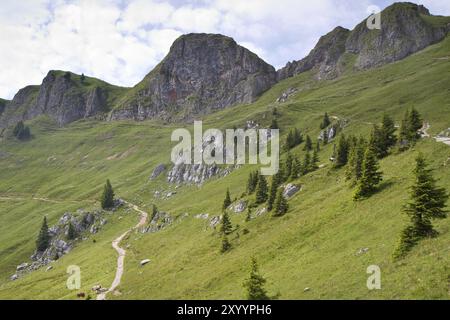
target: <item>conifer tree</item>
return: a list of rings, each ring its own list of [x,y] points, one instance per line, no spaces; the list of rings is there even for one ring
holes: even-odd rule
[[[299,129],[295,128],[293,132],[293,139],[294,145],[293,147],[300,145],[303,141],[303,137]]]
[[[266,281],[264,277],[260,275],[258,265],[256,259],[252,258],[251,266],[251,270],[249,278],[244,282],[244,287],[247,291],[247,300],[270,300],[264,287]]]
[[[277,192],[279,185],[279,180],[277,175],[274,175],[272,179],[269,194],[267,204],[267,209],[269,212],[272,211],[274,203],[276,199]]]
[[[344,134],[342,134],[339,140],[338,144],[334,167],[338,168],[342,167],[346,165],[348,161],[349,145],[349,143],[346,138]]]
[[[414,171],[415,181],[410,191],[410,200],[404,208],[405,213],[410,217],[411,223],[408,227],[403,230],[400,241],[400,244],[396,251],[395,256],[399,257],[407,253],[419,240],[423,238],[437,235],[437,233],[433,228],[432,223],[432,219],[442,219],[447,217],[446,203],[449,197],[445,189],[437,186],[437,182],[432,175],[432,170],[428,168],[428,165],[423,155],[420,153],[416,159],[416,165]]]
[[[232,231],[233,227],[231,221],[229,217],[228,212],[225,211],[222,218],[222,222],[220,232],[224,235],[228,235],[233,232]]]
[[[289,151],[287,154],[285,165],[285,169],[284,174],[286,175],[287,179],[290,179],[291,177],[292,170],[293,164],[293,160],[294,160],[292,155]]]
[[[158,213],[158,211],[157,206],[153,204],[152,207],[152,213],[151,220],[149,221],[153,221]]]
[[[325,112],[324,117],[320,126],[320,129],[324,129],[328,127],[331,123],[331,122],[327,113],[326,114]]]
[[[114,192],[111,184],[109,179],[108,179],[104,187],[104,190],[101,199],[101,205],[103,209],[109,209],[113,207],[114,207]]]
[[[249,173],[249,178],[247,184],[247,192],[249,195],[255,192],[258,181],[258,172],[256,171]]]
[[[320,147],[320,142],[321,141],[317,140],[315,150],[318,152],[320,152],[321,148]]]
[[[245,221],[247,222],[251,221],[252,218],[251,213],[252,215],[251,209],[250,205],[249,207],[248,205],[246,217]]]
[[[285,214],[288,210],[289,207],[286,199],[283,195],[283,191],[281,189],[279,190],[278,190],[276,198],[274,205],[274,212],[273,216],[281,216]]]
[[[384,143],[382,130],[377,126],[379,125],[374,125],[370,136],[369,144],[372,149],[375,153],[378,158],[382,158],[387,155],[387,150],[385,147]]]
[[[274,117],[274,120],[273,118],[270,126],[270,129],[279,129],[279,126],[277,121]]]
[[[326,128],[323,132],[323,144],[326,145],[328,144],[329,140],[328,134],[328,130]]]
[[[410,131],[411,138],[415,141],[420,137],[418,133],[419,130],[421,129],[423,125],[423,121],[421,116],[419,112],[414,108],[411,110],[409,118],[410,117],[409,121]]]
[[[46,217],[44,217],[42,225],[36,242],[36,247],[38,252],[43,252],[49,247],[50,243],[50,236]]]
[[[314,171],[318,169],[319,168],[318,165],[319,160],[318,153],[316,149],[314,149],[310,164],[310,171]]]
[[[290,178],[290,180],[294,180],[300,177],[302,169],[301,161],[297,158],[299,157],[295,157],[292,164],[292,168]]]
[[[365,151],[367,146],[365,139],[361,136],[359,140],[355,144],[354,143],[349,156],[349,161],[346,172],[346,178],[354,183],[360,180],[362,173],[362,166],[364,158]]]
[[[374,151],[371,147],[368,147],[364,155],[364,159],[362,165],[362,174],[361,178],[358,182],[357,189],[355,194],[354,199],[357,200],[370,196],[376,189],[382,179],[382,174],[379,170],[378,160]]]
[[[67,236],[68,240],[73,240],[77,237],[77,233],[72,223],[70,221],[69,223]]]
[[[227,236],[225,234],[222,239],[222,242],[221,253],[225,253],[231,249],[231,247],[232,247],[230,242],[229,241]]]
[[[304,149],[306,151],[312,151],[313,149],[312,141],[309,135],[306,136],[306,137]]]
[[[268,188],[266,180],[264,176],[259,176],[258,183],[256,191],[256,204],[261,204],[267,201],[268,195]]]
[[[301,175],[305,175],[310,172],[311,164],[311,156],[309,152],[308,151],[305,155],[302,165]]]
[[[385,150],[386,155],[387,155],[387,151],[392,147],[396,145],[397,141],[397,138],[395,134],[396,130],[394,121],[393,120],[388,114],[384,114],[382,121],[382,125],[381,130],[383,137],[383,142]]]
[[[225,210],[232,204],[230,203],[232,203],[230,194],[229,189],[227,189],[225,198],[224,200],[222,209]]]

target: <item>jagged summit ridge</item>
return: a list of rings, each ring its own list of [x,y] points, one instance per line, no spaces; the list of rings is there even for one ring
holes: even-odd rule
[[[167,119],[187,119],[195,115],[204,114],[233,105],[252,102],[263,92],[270,88],[276,81],[276,70],[253,53],[236,43],[232,38],[216,34],[188,34],[177,39],[172,46],[169,53],[161,63],[139,84],[134,89],[134,95],[127,99],[112,112],[111,119],[127,119],[131,118],[139,120],[156,117]]]

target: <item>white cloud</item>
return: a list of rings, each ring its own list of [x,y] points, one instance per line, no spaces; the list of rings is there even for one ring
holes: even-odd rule
[[[11,98],[17,90],[29,84],[39,84],[49,69],[69,70],[97,77],[109,82],[124,86],[133,86],[145,76],[167,53],[173,41],[183,33],[198,32],[221,33],[232,37],[239,43],[245,46],[276,67],[281,67],[288,61],[302,58],[311,50],[321,35],[331,31],[337,24],[351,29],[366,16],[366,9],[371,3],[383,7],[394,1],[384,0],[343,1],[333,0],[300,1],[296,0],[202,0],[198,1],[164,0],[31,0],[23,1],[3,0],[0,5],[0,36],[3,41],[0,50],[0,97]],[[450,15],[450,2],[446,0],[424,0],[423,2],[432,12]]]

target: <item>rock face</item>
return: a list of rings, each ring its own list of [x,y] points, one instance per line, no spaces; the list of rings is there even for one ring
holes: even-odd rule
[[[277,72],[278,81],[312,69],[317,79],[330,79],[338,77],[346,68],[366,69],[380,66],[400,60],[430,45],[441,41],[449,31],[450,27],[439,22],[439,18],[431,15],[425,7],[410,3],[395,3],[381,12],[381,30],[368,30],[365,19],[352,31],[339,27],[321,38],[316,46],[307,57],[299,61],[291,62]]]
[[[108,110],[108,96],[118,89],[108,84],[96,79],[90,78],[86,78],[82,81],[80,76],[68,72],[56,71],[50,71],[44,79],[40,86],[30,86],[23,89],[18,92],[11,102],[6,103],[3,114],[0,119],[0,127],[5,127],[14,124],[20,120],[29,120],[41,115],[47,115],[54,119],[60,126],[84,118],[91,117]]]
[[[350,32],[349,30],[341,27],[338,27],[326,35],[321,37],[318,43],[308,56],[299,61],[289,62],[285,67],[278,71],[278,79],[281,80],[298,74],[310,70],[314,68],[318,75],[318,78],[332,78],[337,76],[338,74],[337,64],[339,59],[345,51],[345,44]]]
[[[189,165],[181,163],[174,165],[172,169],[168,173],[167,181],[170,183],[183,184],[194,184],[201,185],[206,181],[214,177],[223,177],[229,174],[234,168],[230,166],[226,166],[220,167],[214,164],[210,165],[202,164],[193,164]]]
[[[142,120],[148,118],[160,118],[168,120],[179,119],[186,120],[193,116],[207,113],[241,103],[250,103],[263,92],[270,88],[276,81],[276,74],[275,69],[248,50],[240,46],[232,39],[223,35],[209,34],[188,34],[181,37],[174,42],[167,57],[139,84],[134,89],[134,93],[131,98],[113,111],[110,118],[113,120],[118,119],[129,119]]]

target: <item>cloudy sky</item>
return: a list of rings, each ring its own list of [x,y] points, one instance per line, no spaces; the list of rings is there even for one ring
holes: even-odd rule
[[[320,36],[330,31],[337,25],[352,28],[367,16],[367,9],[371,4],[383,8],[393,2],[388,0],[315,0],[311,1],[289,0],[165,0],[0,0],[0,37],[2,41],[0,49],[0,98],[12,98],[18,89],[30,84],[39,84],[50,69],[67,70],[100,78],[116,85],[133,86],[145,76],[167,53],[172,42],[183,33],[197,32],[220,33],[233,37],[238,43],[250,49],[278,69],[289,61],[303,58],[314,46]],[[435,14],[450,15],[450,0],[421,0]]]

